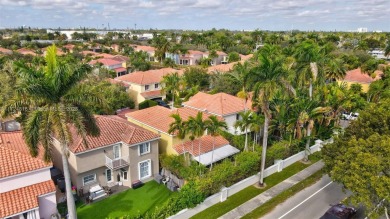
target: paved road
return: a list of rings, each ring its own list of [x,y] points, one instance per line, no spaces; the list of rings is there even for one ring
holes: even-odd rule
[[[311,219],[318,219],[330,208],[330,204],[336,204],[338,203],[348,196],[348,194],[345,194],[342,190],[342,186],[336,183],[332,182],[327,175],[322,177],[320,181],[294,195],[283,203],[279,205],[271,212],[263,217],[261,218],[268,219],[300,219],[304,218]],[[364,218],[361,212],[359,210],[356,218]]]

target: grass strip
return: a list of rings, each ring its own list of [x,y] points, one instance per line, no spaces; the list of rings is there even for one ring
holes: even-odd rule
[[[321,159],[321,153],[317,152],[309,156],[311,162],[310,164],[306,164],[299,162],[297,162],[285,168],[280,172],[275,173],[265,178],[264,181],[268,187],[262,189],[250,186],[235,194],[231,196],[225,201],[217,204],[191,217],[191,219],[212,219],[217,218],[223,215],[244,203],[248,201],[254,197],[269,189],[279,183],[299,172],[304,169],[313,164]]]
[[[272,211],[278,204],[282,203],[292,196],[313,184],[320,180],[324,173],[323,170],[320,170],[315,173],[304,180],[291,187],[291,188],[285,191],[284,191],[275,197],[271,199],[250,213],[241,218],[245,219],[259,218],[261,217]]]

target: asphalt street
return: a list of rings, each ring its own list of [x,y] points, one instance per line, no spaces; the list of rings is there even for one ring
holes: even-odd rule
[[[311,186],[304,189],[293,196],[287,200],[283,203],[275,207],[273,211],[261,218],[268,219],[317,219],[321,217],[331,206],[330,205],[339,203],[349,195],[345,194],[342,190],[342,185],[332,182],[330,178],[326,174],[317,182]],[[355,218],[357,219],[364,218],[361,211],[359,210]]]

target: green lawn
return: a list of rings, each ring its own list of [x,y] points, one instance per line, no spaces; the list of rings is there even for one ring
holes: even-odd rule
[[[306,164],[299,162],[293,164],[286,168],[284,168],[282,172],[275,173],[270,176],[265,178],[264,181],[266,183],[267,187],[263,189],[260,189],[253,186],[250,186],[235,194],[231,196],[225,201],[217,204],[191,217],[193,219],[200,219],[217,218],[221,216],[256,196],[268,189],[279,183],[302,170],[321,159],[321,155],[317,152],[309,156],[311,164]]]
[[[154,181],[152,181],[147,183],[141,187],[137,189],[131,189],[111,196],[98,202],[87,205],[83,204],[77,206],[77,212],[78,218],[82,219],[86,219],[90,218],[92,219],[107,218],[116,218],[127,215],[131,216],[135,216],[151,210],[165,202],[173,193],[167,189],[164,185],[161,185]]]

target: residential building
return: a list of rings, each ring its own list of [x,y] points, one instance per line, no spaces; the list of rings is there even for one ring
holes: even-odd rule
[[[227,54],[221,51],[216,51],[217,57],[212,59],[211,64],[213,66],[223,64],[227,64],[228,62],[228,58]],[[209,56],[209,52],[207,52],[204,54],[204,58],[210,57]]]
[[[390,60],[390,54],[386,56],[385,55],[385,51],[378,49],[377,49],[367,52],[374,57],[378,59],[385,59]]]
[[[11,50],[4,48],[0,47],[0,54],[9,55],[11,55],[13,53],[12,50]]]
[[[243,112],[247,109],[251,109],[251,102],[249,99],[245,104],[245,100],[225,93],[210,94],[199,92],[188,100],[188,101],[183,103],[184,107],[193,109],[222,117],[227,124],[229,133],[237,135],[243,134],[244,132],[234,127],[235,122],[242,119],[238,113]]]
[[[62,47],[63,48],[64,48],[70,52],[68,53],[73,53],[74,47],[75,49],[75,45],[71,44],[67,44]]]
[[[383,72],[378,70],[374,72],[375,78],[373,78],[367,73],[362,72],[360,67],[356,69],[352,70],[346,72],[346,77],[345,75],[344,79],[338,81],[338,83],[346,83],[348,87],[348,88],[353,84],[359,84],[362,86],[362,90],[363,92],[367,92],[369,90],[369,86],[372,82],[380,79],[383,74]]]
[[[99,63],[100,63],[105,67],[110,70],[114,70],[116,73],[117,77],[128,74],[127,73],[127,69],[123,67],[123,62],[119,61],[109,58],[101,58],[99,59],[90,61],[89,64],[91,65],[95,65]]]
[[[133,47],[134,51],[137,52],[142,51],[147,53],[149,58],[148,62],[149,61],[154,62],[159,62],[159,61],[155,56],[155,54],[156,48],[155,48],[151,46],[136,45],[132,44],[129,46]]]
[[[23,55],[29,55],[36,56],[37,54],[33,51],[29,49],[26,48],[22,48],[15,51]]]
[[[138,108],[138,104],[144,101],[149,99],[154,100],[161,100],[165,98],[165,94],[161,92],[162,88],[161,80],[162,81],[164,76],[176,72],[177,72],[181,75],[183,71],[182,70],[178,70],[171,68],[164,68],[162,69],[153,70],[145,71],[139,71],[135,72],[115,78],[115,80],[120,81],[129,86],[128,89],[130,95],[134,102],[136,107]]]
[[[24,141],[22,132],[18,131],[14,132],[0,132],[0,192],[0,218],[20,219],[21,218],[39,218],[50,219],[52,215],[57,213],[56,190],[54,183],[51,179],[50,170],[52,163],[46,163],[43,159],[43,152],[41,147],[37,157],[32,157],[26,144]]]
[[[131,187],[133,182],[140,181],[145,182],[153,179],[154,175],[159,172],[158,145],[159,135],[136,125],[124,119],[117,116],[100,116],[95,116],[97,124],[100,130],[100,136],[95,137],[91,136],[86,137],[86,145],[83,140],[77,133],[74,127],[70,128],[73,141],[69,146],[69,154],[68,158],[71,180],[73,185],[78,189],[82,188],[84,193],[97,186],[106,186],[111,187],[117,185]],[[63,170],[61,155],[61,148],[59,143],[56,139],[54,142],[53,157],[54,166]],[[96,195],[95,193],[94,198],[98,198],[105,195],[104,191]]]
[[[129,121],[138,125],[155,133],[159,133],[161,137],[159,145],[159,149],[160,153],[165,154],[177,154],[177,153],[173,146],[182,142],[182,141],[174,135],[168,133],[170,124],[175,120],[170,116],[173,114],[179,114],[184,121],[187,120],[190,116],[195,117],[199,111],[193,109],[187,108],[182,108],[168,109],[164,107],[160,106],[154,106],[146,109],[136,111],[126,114]],[[206,120],[210,114],[203,113],[203,119]],[[186,140],[190,140],[187,137]]]
[[[175,64],[182,65],[195,65],[199,64],[200,60],[206,55],[204,52],[193,50],[187,50],[189,51],[185,54],[181,54],[179,57],[178,63]]]

